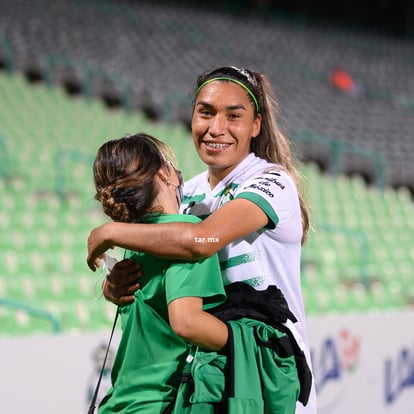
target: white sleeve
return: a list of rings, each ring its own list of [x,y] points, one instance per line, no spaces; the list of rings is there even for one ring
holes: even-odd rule
[[[298,209],[300,210],[298,197],[296,187],[292,179],[283,171],[272,169],[264,172],[250,179],[240,186],[237,193],[236,198],[241,198],[248,199],[262,209],[269,218],[269,223],[268,227],[275,228],[278,224],[286,221],[292,214],[296,215]]]

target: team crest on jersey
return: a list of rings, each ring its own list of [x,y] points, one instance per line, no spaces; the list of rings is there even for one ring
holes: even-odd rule
[[[220,207],[226,203],[234,199],[234,194],[233,196],[232,191],[239,185],[231,184],[225,188],[219,196],[221,197],[220,203]]]

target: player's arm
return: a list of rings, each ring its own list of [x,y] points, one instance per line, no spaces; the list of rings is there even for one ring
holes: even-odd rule
[[[217,351],[223,348],[227,342],[228,336],[228,330],[226,324],[212,315],[202,310],[203,300],[198,297],[183,297],[170,302],[168,306],[169,321],[172,328],[176,333],[186,341],[190,343],[210,350]]]
[[[160,224],[134,224],[114,222],[107,223],[91,231],[88,240],[88,254],[87,263],[92,270],[96,269],[95,260],[111,247],[116,246],[146,253],[164,258],[177,258],[189,260],[194,260],[210,256],[218,251],[234,240],[241,238],[267,225],[270,219],[259,206],[247,199],[235,199],[225,204],[200,223],[185,223],[181,222]]]

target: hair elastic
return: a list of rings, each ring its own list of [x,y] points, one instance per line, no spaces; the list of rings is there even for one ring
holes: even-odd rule
[[[225,80],[233,82],[237,84],[246,90],[252,99],[255,105],[257,113],[258,111],[259,113],[259,107],[258,102],[255,96],[251,90],[243,83],[237,80],[230,77],[218,77],[210,79],[209,79],[204,82],[197,88],[196,95],[198,95],[199,91],[206,85],[211,82],[218,80]]]

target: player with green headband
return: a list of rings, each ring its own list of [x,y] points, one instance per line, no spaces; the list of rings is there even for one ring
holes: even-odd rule
[[[301,246],[305,243],[309,227],[309,216],[306,203],[301,193],[301,180],[291,149],[291,142],[279,125],[279,108],[270,83],[263,73],[227,66],[206,72],[199,76],[195,85],[191,126],[194,145],[199,157],[207,165],[207,170],[186,182],[184,188],[184,199],[180,211],[196,215],[204,220],[199,223],[170,223],[156,227],[149,224],[120,225],[116,223],[106,224],[92,231],[88,240],[88,264],[94,270],[96,258],[113,245],[126,246],[158,256],[196,260],[218,252],[222,275],[228,297],[227,308],[216,314],[226,320],[233,331],[234,353],[227,354],[237,367],[235,383],[226,383],[232,392],[222,397],[229,412],[257,414],[257,412],[294,414],[316,414],[316,396],[314,384],[305,365],[312,369],[300,277]],[[270,331],[282,341],[288,341],[295,350],[293,368],[301,386],[290,376],[291,360],[286,361],[287,376],[278,374],[278,361],[269,367],[265,363],[265,347],[261,334],[276,326],[276,331]],[[131,293],[139,287],[139,270],[135,268],[128,272],[116,266],[110,275],[104,293],[106,298],[116,303],[123,303],[133,300]],[[245,365],[253,360],[247,356],[253,347],[258,347],[254,355],[262,355],[261,363],[257,360],[257,377]],[[293,315],[286,313],[278,295],[278,290],[286,300],[288,309]],[[243,334],[256,339],[249,348],[242,338]],[[235,298],[249,301],[242,308],[233,302]],[[251,379],[251,385],[238,381],[243,376]],[[273,377],[271,381],[265,380],[264,370]],[[286,348],[282,355],[293,355]],[[286,319],[281,325],[275,318]],[[261,330],[260,323],[265,323],[266,327]]]

